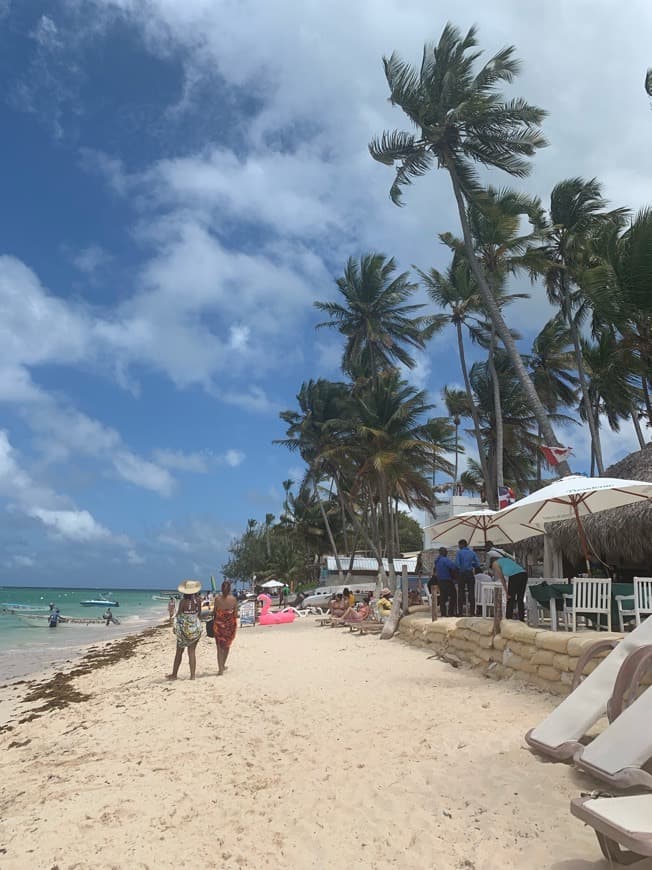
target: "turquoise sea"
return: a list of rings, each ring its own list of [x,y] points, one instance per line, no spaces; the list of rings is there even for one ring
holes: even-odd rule
[[[121,589],[112,591],[107,589],[16,587],[0,586],[0,680],[12,679],[69,659],[87,645],[137,632],[167,617],[167,600],[154,600],[153,596],[159,594],[156,590]],[[47,614],[50,602],[54,603],[63,616],[99,619],[105,610],[104,606],[83,607],[80,602],[84,600],[104,598],[119,602],[119,606],[110,608],[120,622],[118,626],[61,624],[55,629],[48,628],[46,618],[27,622],[17,615],[4,612],[16,604],[31,608],[22,612]]]

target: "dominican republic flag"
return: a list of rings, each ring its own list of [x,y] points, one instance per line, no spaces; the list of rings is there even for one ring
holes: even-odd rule
[[[512,504],[516,501],[516,497],[514,492],[511,487],[502,486],[498,488],[499,500],[499,509],[502,509]]]
[[[552,466],[556,466],[563,460],[574,453],[571,447],[557,447],[543,446],[543,444],[540,448],[548,464]]]

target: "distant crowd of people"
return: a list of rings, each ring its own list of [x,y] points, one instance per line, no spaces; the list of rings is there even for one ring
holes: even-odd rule
[[[525,593],[527,585],[527,571],[507,553],[495,547],[491,541],[487,541],[485,550],[486,566],[482,566],[477,555],[464,538],[458,542],[458,549],[453,561],[448,555],[448,550],[444,547],[439,548],[439,554],[435,560],[433,574],[428,584],[430,591],[436,586],[439,590],[439,600],[441,616],[463,616],[467,601],[469,615],[476,615],[475,583],[501,583],[506,599],[505,616],[509,619],[513,618],[515,608],[520,621],[525,621]]]

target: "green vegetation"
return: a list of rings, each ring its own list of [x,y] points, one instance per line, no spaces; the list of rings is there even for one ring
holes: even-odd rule
[[[399,206],[406,187],[435,169],[448,173],[462,238],[453,231],[439,235],[451,256],[448,268],[399,273],[394,259],[375,252],[349,259],[337,283],[338,299],[314,303],[327,318],[317,328],[337,329],[343,337],[342,381],[305,381],[297,394],[297,408],[281,412],[287,436],[277,442],[300,456],[306,473],[295,494],[288,480],[283,514],[278,522],[269,514],[264,525],[251,520],[245,533],[234,543],[224,572],[233,577],[278,576],[288,580],[316,579],[319,555],[363,552],[376,558],[382,575],[382,557],[390,557],[390,585],[394,582],[391,557],[420,547],[419,527],[405,512],[405,508],[432,510],[435,498],[434,473],[441,471],[470,493],[483,493],[490,507],[498,507],[500,487],[508,484],[521,494],[540,486],[545,463],[540,446],[561,446],[554,432],[561,423],[588,427],[593,469],[604,472],[600,427],[605,423],[615,431],[631,423],[642,448],[652,426],[652,209],[632,217],[627,208],[609,206],[596,179],[572,178],[559,181],[551,191],[548,208],[522,191],[488,185],[485,178],[496,169],[515,180],[529,175],[537,150],[547,144],[540,128],[546,112],[522,98],[504,96],[500,89],[513,84],[521,66],[511,45],[482,63],[475,27],[464,34],[448,23],[436,44],[426,44],[419,66],[411,66],[395,53],[383,60],[391,103],[402,110],[413,130],[384,131],[368,145],[372,157],[396,171],[389,196]],[[435,334],[453,329],[464,389],[446,385],[441,393],[446,416],[437,417],[426,393],[411,386],[404,378]],[[546,293],[553,312],[526,352],[516,344],[521,338],[510,322],[509,305],[532,292]],[[477,453],[460,473],[460,428],[467,421]],[[468,367],[468,339],[485,357]],[[554,471],[561,475],[571,471],[565,460]],[[652,97],[652,71],[647,71],[646,90]],[[337,564],[343,582],[349,565]],[[435,309],[418,300],[428,298]]]

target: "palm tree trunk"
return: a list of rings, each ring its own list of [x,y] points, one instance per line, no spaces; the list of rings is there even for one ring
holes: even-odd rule
[[[652,426],[652,399],[650,393],[648,377],[644,374],[641,378],[643,395],[648,417],[648,426]]]
[[[365,541],[367,545],[377,560],[378,564],[378,570],[384,584],[387,584],[387,575],[384,569],[381,551],[373,539],[373,535],[369,535],[365,527],[360,521],[352,505],[345,500],[346,507],[350,517],[357,532]],[[377,527],[377,523],[372,519],[372,525]],[[370,514],[373,518],[373,505]]]
[[[542,468],[541,449],[540,451],[541,443],[541,431],[539,427],[537,427],[537,457],[536,461],[537,477],[537,483],[539,487],[541,487],[542,481]]]
[[[548,444],[552,446],[562,446],[556,437],[548,416],[524,364],[513,337],[503,317],[499,307],[475,255],[471,233],[467,217],[465,200],[452,158],[446,158],[446,167],[450,175],[457,204],[467,256],[488,313],[505,348],[533,413]],[[569,463],[565,460],[558,464],[557,469],[560,477],[571,473]]]
[[[633,406],[631,416],[636,433],[640,449],[642,450],[646,445],[645,439],[639,422],[637,409]]]
[[[570,311],[563,311],[568,324],[573,344],[582,400],[589,427],[591,439],[599,476],[604,474],[604,468],[599,431],[595,420],[589,393],[586,371],[584,366],[579,334],[576,322]],[[563,287],[562,292],[566,294],[565,285],[562,278]]]
[[[327,515],[320,497],[316,478],[313,475],[313,483],[317,500],[335,560],[338,573],[338,578],[342,584],[343,580],[343,572],[332,531]]]
[[[454,492],[457,485],[458,479],[458,466],[459,462],[458,443],[459,426],[459,422],[455,422],[455,457],[454,484]],[[457,416],[454,420],[458,420]],[[434,491],[433,492],[433,498],[434,496]]]
[[[349,543],[348,538],[346,516],[342,497],[338,486],[338,500],[340,505],[340,509],[342,521],[342,530],[343,540],[345,552],[349,553]]]
[[[489,371],[492,382],[494,409],[496,433],[496,505],[500,508],[500,492],[504,484],[504,431],[501,396],[500,391],[500,384],[495,366],[494,355],[496,347],[496,333],[495,328],[492,323],[491,338],[488,363]]]
[[[482,440],[480,420],[474,398],[466,363],[462,327],[461,322],[457,321],[455,325],[456,329],[458,346],[458,351],[465,387],[469,400],[471,414],[474,426],[474,431],[479,458],[485,486],[485,490],[490,498],[494,488],[490,486],[490,480],[486,457]]]

